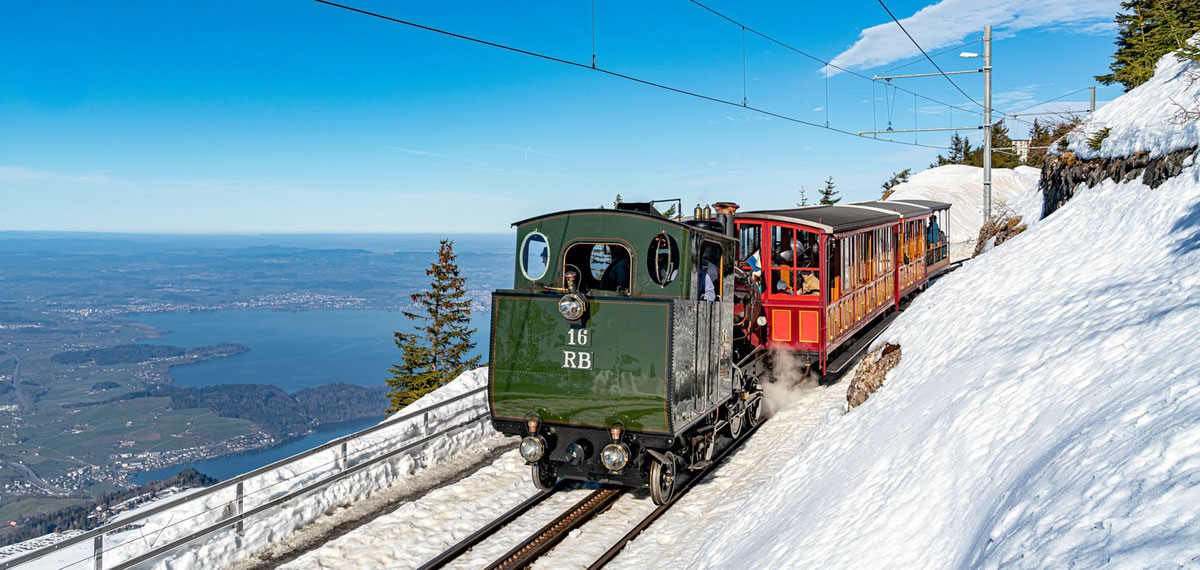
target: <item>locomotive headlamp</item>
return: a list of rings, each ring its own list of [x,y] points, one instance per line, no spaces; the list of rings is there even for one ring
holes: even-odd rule
[[[756,321],[759,327],[760,326],[764,326],[767,324],[767,320],[765,316],[759,316]]]
[[[558,304],[558,308],[563,317],[570,321],[577,321],[582,318],[586,310],[587,303],[584,297],[578,293],[572,292],[561,298]]]
[[[536,463],[544,456],[546,447],[545,441],[541,436],[533,435],[524,438],[521,442],[519,449],[520,454],[528,463]]]
[[[630,455],[628,450],[624,444],[618,443],[614,443],[606,446],[602,450],[600,459],[605,468],[611,471],[619,471],[625,467],[628,463]]]

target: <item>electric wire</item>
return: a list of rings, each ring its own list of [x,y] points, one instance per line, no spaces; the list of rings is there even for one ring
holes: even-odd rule
[[[446,36],[581,69],[590,70],[643,85],[712,102],[746,109],[768,116],[795,123],[831,131],[858,138],[881,141],[897,144],[943,150],[948,150],[948,147],[914,143],[872,136],[861,135],[855,132],[828,126],[749,105],[672,86],[625,74],[600,67],[595,67],[543,53],[536,52],[470,36],[382,14],[327,0],[312,0],[318,3],[360,14]],[[760,35],[747,27],[747,31]]]
[[[938,57],[947,53],[961,49],[983,41],[982,39],[977,39],[933,53],[930,57]],[[919,58],[912,61],[884,71],[882,75],[890,74],[894,71],[919,63],[926,61]]]
[[[970,101],[978,106],[982,107],[984,106],[976,101],[944,72],[941,68],[928,54],[924,49],[913,37],[896,17],[882,0],[877,0],[884,9],[897,25],[924,56],[951,85]]]
[[[734,25],[738,26],[759,37],[828,67],[867,81],[876,81],[876,79],[855,71],[842,67],[782,41],[755,29],[723,13],[712,8],[697,0],[687,0],[691,3]],[[898,86],[893,86],[898,90],[915,95],[933,103],[970,112],[971,109],[956,106],[950,103],[932,98]]]
[[[1048,100],[1033,104],[1014,113],[1014,115],[1019,114],[1044,104],[1050,103],[1089,89],[1089,87],[1084,87]]]

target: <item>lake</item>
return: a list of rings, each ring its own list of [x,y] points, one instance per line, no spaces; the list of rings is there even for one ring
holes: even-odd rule
[[[250,471],[315,447],[337,438],[373,426],[384,419],[379,417],[319,425],[315,432],[280,446],[258,451],[222,457],[195,463],[183,464],[167,468],[139,472],[131,479],[138,485],[175,476],[183,469],[191,467],[204,474],[219,480],[224,480]]]
[[[400,360],[401,353],[393,341],[393,332],[410,332],[411,326],[401,312],[373,310],[322,310],[293,312],[261,309],[202,312],[154,313],[134,316],[133,320],[147,324],[167,333],[157,339],[143,339],[141,343],[174,345],[189,348],[225,342],[237,342],[251,347],[249,352],[231,357],[174,367],[170,373],[177,387],[197,387],[235,383],[272,384],[290,393],[300,389],[335,382],[344,382],[362,385],[381,385],[389,378],[388,368]],[[490,313],[476,312],[471,316],[477,345],[472,354],[486,358]]]
[[[174,367],[169,372],[177,387],[199,387],[231,383],[272,384],[290,393],[300,389],[335,382],[345,382],[363,385],[382,385],[389,376],[388,369],[402,354],[393,341],[393,332],[412,330],[401,312],[370,310],[324,310],[294,312],[260,309],[203,312],[158,313],[137,315],[132,320],[148,324],[166,333],[161,337],[139,341],[148,344],[168,344],[190,348],[225,342],[237,342],[251,347],[249,352],[230,357]],[[314,433],[274,448],[139,473],[132,480],[140,484],[173,476],[185,467],[193,467],[202,473],[221,480],[249,471],[375,424],[383,417],[320,425]],[[471,316],[477,345],[472,354],[486,358],[491,313],[477,312]]]

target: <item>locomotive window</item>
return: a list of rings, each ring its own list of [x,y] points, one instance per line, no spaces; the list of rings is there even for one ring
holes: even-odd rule
[[[652,280],[658,285],[665,286],[674,280],[677,274],[679,263],[679,249],[675,239],[664,233],[655,236],[651,241],[647,255],[647,269]]]
[[[534,281],[544,276],[548,267],[549,247],[546,237],[539,232],[534,231],[526,236],[520,249],[521,265],[522,272],[527,279]]]
[[[631,288],[631,255],[623,245],[612,243],[577,243],[568,248],[564,257],[564,285],[566,271],[576,271],[579,279],[578,287],[584,291],[620,291],[629,292]]]

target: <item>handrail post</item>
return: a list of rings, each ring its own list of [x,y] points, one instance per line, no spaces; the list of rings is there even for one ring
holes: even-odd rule
[[[347,468],[348,464],[348,451],[347,442],[342,442],[340,447],[341,451],[341,469],[343,470]]]
[[[240,519],[236,523],[236,534],[240,537],[244,536],[244,519],[240,518],[244,512],[244,493],[243,482],[239,481],[236,486],[236,514]]]
[[[94,537],[93,544],[93,550],[94,570],[103,570],[103,534]]]

